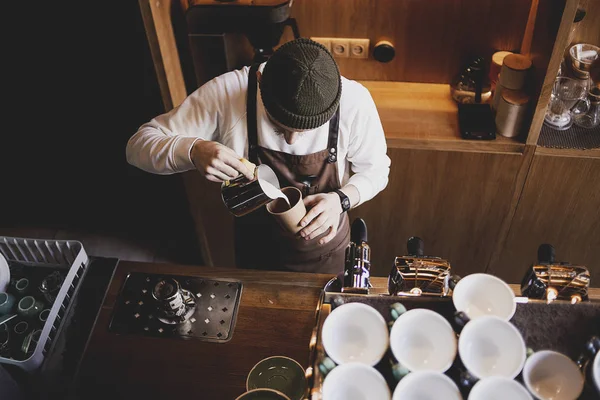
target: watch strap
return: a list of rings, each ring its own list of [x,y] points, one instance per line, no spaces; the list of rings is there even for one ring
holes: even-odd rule
[[[350,201],[348,197],[342,191],[338,189],[333,190],[339,195],[342,209],[342,212],[345,212],[349,210],[351,205],[350,206]]]

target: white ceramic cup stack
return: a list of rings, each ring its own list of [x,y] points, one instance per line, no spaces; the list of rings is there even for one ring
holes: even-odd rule
[[[458,338],[451,324],[442,315],[427,309],[414,309],[402,312],[394,322],[390,332],[382,315],[374,307],[361,303],[347,303],[335,308],[323,323],[322,338],[325,353],[338,365],[326,376],[323,386],[324,400],[352,400],[391,399],[390,392],[384,377],[373,367],[382,360],[389,346],[398,363],[408,374],[402,378],[394,391],[393,399],[461,399],[460,391],[454,382],[444,374],[453,364],[458,353],[468,373],[478,380],[468,399],[477,400],[500,398],[531,399],[524,387],[514,380],[523,369],[526,362],[526,346],[521,334],[514,325],[509,322],[516,310],[514,291],[503,281],[492,275],[480,273],[466,276],[455,285],[453,292],[453,302],[456,310],[466,316],[466,322]]]
[[[482,316],[496,316],[508,322],[513,316],[516,310],[515,298],[513,290],[502,280],[492,275],[483,273],[475,273],[462,278],[456,285],[453,291],[452,300],[457,311],[462,311],[472,320],[476,319]]]
[[[528,389],[537,399],[544,400],[570,400],[577,399],[583,390],[584,384],[584,378],[577,365],[568,357],[558,352],[549,350],[543,350],[535,353],[528,358],[523,371],[523,379]]]
[[[478,379],[482,379],[497,376],[513,379],[522,371],[526,358],[526,347],[523,337],[514,325],[509,322],[516,310],[514,291],[502,280],[492,275],[481,273],[466,276],[456,284],[453,293],[453,302],[457,311],[465,313],[469,320],[460,334],[458,345],[458,352],[465,367],[472,376]]]
[[[389,334],[387,324],[382,315],[373,307],[360,303],[347,303],[334,309],[325,321],[322,330],[322,336],[323,346],[328,356],[338,365],[327,375],[323,384],[323,400],[370,400],[374,399],[391,400],[391,394],[387,383],[383,377],[374,367],[384,356],[389,344]]]
[[[598,394],[600,397],[600,352],[598,352],[595,357],[592,366],[592,376],[597,392],[598,390]]]
[[[323,400],[389,400],[391,396],[387,383],[381,374],[374,368],[368,365],[356,362],[352,362],[342,364],[335,368],[327,375],[322,387]]]
[[[10,282],[10,271],[9,266],[7,261],[4,257],[2,253],[0,253],[0,292],[5,292]]]
[[[495,376],[499,376],[513,379],[518,376],[524,366],[526,359],[526,345],[519,331],[510,323],[496,316],[484,316],[469,322],[461,332],[458,346],[461,359],[465,367],[471,375],[478,379],[482,379]]]
[[[532,397],[526,388],[516,381],[508,378],[496,376],[480,380],[474,385],[469,394],[468,400],[532,400]]]
[[[397,361],[411,372],[422,371],[430,371],[442,373],[448,370],[454,362],[457,350],[457,341],[455,332],[449,322],[439,314],[427,309],[414,309],[404,313],[395,321],[390,334],[390,347]]]
[[[399,382],[394,391],[393,400],[436,400],[440,399],[449,400],[462,400],[462,396],[457,386],[449,377],[442,373],[430,371],[411,372]]]
[[[324,348],[329,357],[337,364],[342,364],[352,362],[357,362],[372,366],[376,365],[383,357],[388,347],[389,335],[386,321],[378,311],[369,305],[358,303],[347,303],[334,309],[324,322],[322,330],[322,339]]]

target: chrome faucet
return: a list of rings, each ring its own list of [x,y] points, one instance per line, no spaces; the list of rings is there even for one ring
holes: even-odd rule
[[[342,292],[349,293],[368,294],[370,286],[371,250],[367,240],[367,227],[364,220],[358,218],[352,223],[351,232],[351,241],[346,249],[344,275]]]

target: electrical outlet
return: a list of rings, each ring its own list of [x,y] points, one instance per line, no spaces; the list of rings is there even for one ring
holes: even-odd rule
[[[332,51],[331,46],[331,40],[330,38],[318,37],[311,37],[310,39],[321,44],[325,47],[326,47],[329,52],[331,52]]]
[[[350,49],[350,39],[344,38],[332,38],[331,43],[332,53],[334,57],[345,58],[349,57]]]
[[[369,39],[350,39],[349,42],[349,57],[352,58],[367,59],[369,56],[369,46],[370,42]]]

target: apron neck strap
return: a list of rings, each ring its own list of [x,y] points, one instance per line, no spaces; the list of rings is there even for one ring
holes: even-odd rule
[[[338,106],[337,110],[329,122],[328,153],[329,151],[328,163],[333,163],[337,161],[337,150],[339,127],[339,121],[340,111]]]
[[[249,71],[247,97],[247,119],[248,141],[248,157],[251,162],[258,165],[258,155],[257,122],[257,88],[258,84],[257,79],[257,73],[259,64],[253,64]]]

